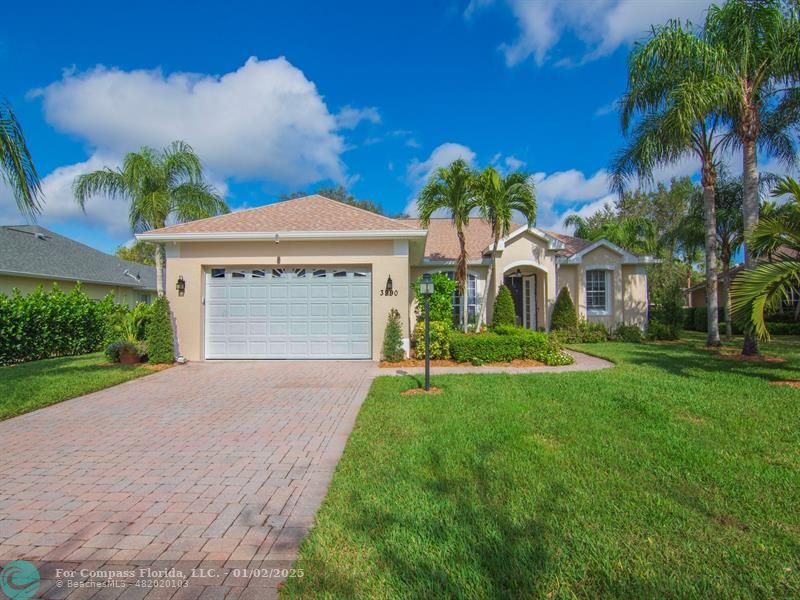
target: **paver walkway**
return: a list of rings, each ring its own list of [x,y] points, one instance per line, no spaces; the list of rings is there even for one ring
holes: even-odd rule
[[[256,362],[195,362],[24,415],[0,423],[0,566],[12,560],[28,559],[38,567],[43,579],[36,597],[53,598],[272,598],[285,571],[246,572],[242,569],[288,569],[321,501],[373,376],[374,363],[353,361],[302,362],[298,361]],[[82,571],[135,571],[102,587],[69,587],[80,585],[102,586],[104,572],[94,578]],[[175,577],[140,576],[148,569],[166,570],[173,567],[181,573]],[[188,578],[188,587],[149,587],[153,581],[173,581],[169,585],[184,585]],[[56,577],[56,568],[75,571],[74,577]]]

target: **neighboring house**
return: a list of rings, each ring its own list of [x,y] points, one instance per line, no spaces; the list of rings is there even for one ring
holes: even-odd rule
[[[425,272],[453,272],[458,245],[450,219],[433,219],[428,230],[421,228],[416,220],[388,218],[315,195],[138,234],[138,239],[166,243],[167,292],[176,323],[179,352],[191,360],[229,358],[379,358],[386,321],[392,307],[400,311],[407,343],[415,319],[413,282]],[[466,232],[469,257],[468,312],[474,320],[486,293],[485,319],[490,321],[496,290],[503,282],[512,289],[520,325],[533,329],[547,329],[558,289],[567,285],[582,317],[604,323],[610,328],[625,322],[645,327],[647,316],[647,279],[645,267],[654,260],[631,254],[605,240],[591,242],[520,225],[502,241],[495,269],[497,284],[487,283],[491,257],[491,229],[483,219],[472,219]],[[179,279],[186,285],[183,294],[176,290]]]
[[[16,226],[0,226],[0,293],[9,295],[17,288],[24,294],[29,294],[41,286],[48,292],[56,282],[62,291],[69,292],[79,281],[83,290],[90,298],[100,299],[113,292],[116,302],[132,306],[141,301],[150,302],[155,296],[155,267],[122,260],[33,224]]]

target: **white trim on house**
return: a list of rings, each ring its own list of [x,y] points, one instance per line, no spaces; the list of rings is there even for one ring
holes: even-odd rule
[[[406,239],[425,238],[428,230],[357,230],[355,231],[289,231],[267,232],[203,232],[181,233],[142,233],[135,236],[138,240],[155,242],[212,241],[237,241],[260,240],[270,241],[297,240],[328,240],[332,239],[341,240],[390,239]]]
[[[639,256],[629,252],[605,239],[599,239],[582,250],[568,257],[560,257],[555,261],[559,264],[581,264],[584,256],[600,247],[604,247],[622,256],[623,258],[622,264],[658,264],[661,260],[648,256]]]
[[[423,258],[422,262],[417,265],[412,264],[411,267],[420,267],[453,266],[458,262],[455,260],[449,260],[437,259]],[[478,266],[489,266],[491,261],[487,258],[480,259],[467,259],[467,265]]]
[[[548,243],[548,250],[558,250],[566,248],[564,243],[551,236],[535,227],[522,226],[499,240],[498,249],[503,250],[508,242],[514,239],[523,233],[528,232]],[[489,253],[493,251],[494,247],[493,241],[484,251],[484,253]]]

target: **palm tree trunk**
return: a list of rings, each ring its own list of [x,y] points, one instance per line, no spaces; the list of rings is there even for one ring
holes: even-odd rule
[[[692,286],[692,267],[689,263],[687,273],[687,290],[689,290]],[[687,305],[690,309],[692,306],[692,292],[688,291],[687,296]]]
[[[714,176],[712,173],[704,174],[703,189],[704,211],[706,283],[707,333],[706,346],[720,346],[718,314],[718,277],[716,244],[717,246],[716,228]],[[714,166],[706,165],[703,170],[711,171]]]
[[[758,180],[757,156],[755,136],[743,139],[743,219],[745,240],[751,233],[758,223],[759,217]],[[747,355],[756,355],[760,353],[757,339],[748,326],[745,331],[742,354]],[[746,268],[750,269],[756,267],[756,259],[754,254],[750,252],[749,245],[745,242],[744,255]]]
[[[155,249],[156,286],[157,296],[163,296],[165,288],[164,281],[164,248],[163,244],[157,243]]]
[[[723,264],[722,286],[723,290],[723,308],[726,324],[726,338],[729,339],[733,336],[730,308],[730,258],[726,256],[722,256]]]
[[[493,290],[493,296],[496,296],[497,287],[496,284],[496,274],[495,270],[497,255],[497,247],[499,243],[499,235],[496,235],[494,239],[494,244],[491,256],[491,263],[487,272],[486,282],[483,296],[481,300],[480,309],[478,317],[477,326],[479,331],[484,315],[488,313],[486,311],[489,295],[489,290]]]
[[[456,267],[456,280],[461,298],[462,322],[462,328],[465,333],[468,326],[467,319],[468,290],[467,283],[467,256],[465,238],[463,230],[459,229],[457,233],[460,248],[460,252]]]

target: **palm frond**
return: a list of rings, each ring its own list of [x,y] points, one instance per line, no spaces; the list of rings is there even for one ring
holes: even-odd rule
[[[765,321],[765,313],[774,311],[782,300],[788,300],[791,290],[800,287],[800,261],[795,259],[761,263],[756,268],[743,271],[736,277],[731,288],[731,308],[735,320],[751,328],[759,338],[768,338],[769,334]]]
[[[0,179],[6,182],[10,186],[19,211],[33,220],[41,211],[42,190],[40,180],[27,145],[22,128],[11,107],[7,102],[0,102]]]

